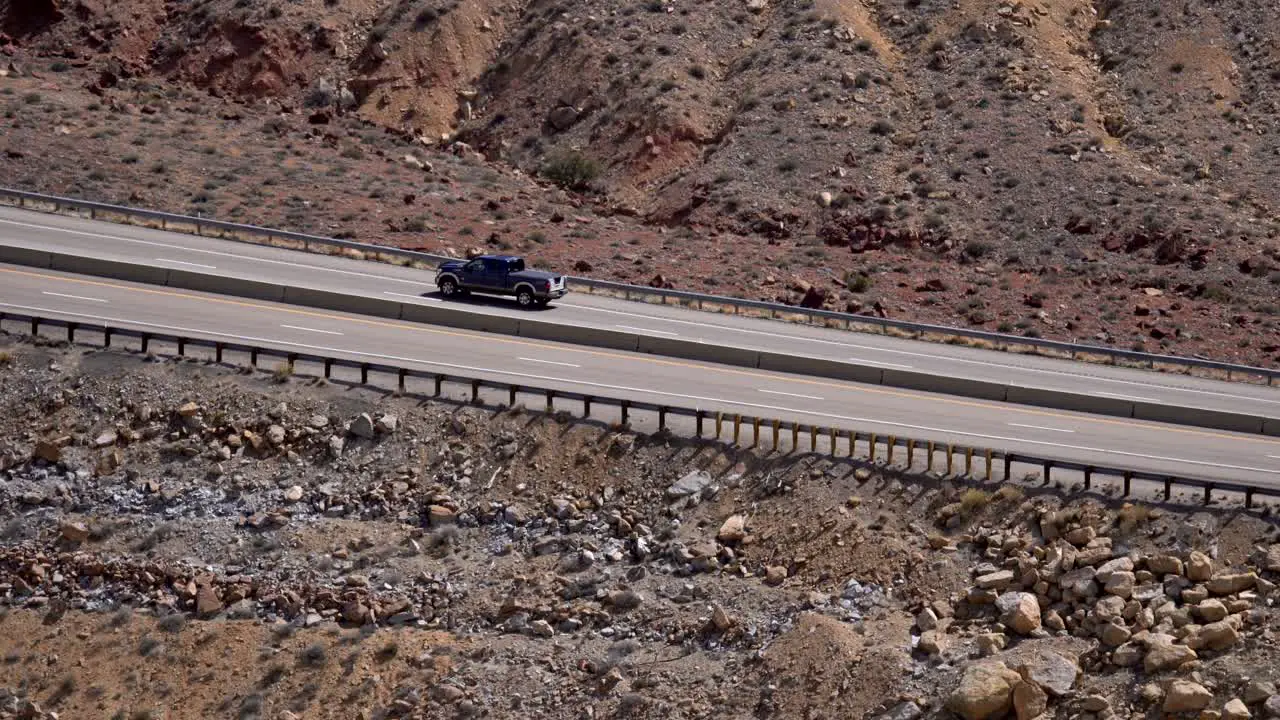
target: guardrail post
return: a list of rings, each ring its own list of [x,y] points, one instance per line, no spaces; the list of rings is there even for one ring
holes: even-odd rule
[[[590,418],[591,414],[592,396],[585,396],[583,399],[583,408],[584,406],[583,415],[584,419],[586,418]]]
[[[621,400],[620,404],[621,422],[624,426],[628,424],[629,418],[630,402],[627,400]]]
[[[695,414],[696,431],[696,438],[702,438],[704,427],[704,412],[701,410],[697,410]]]
[[[972,472],[972,466],[973,450],[970,446],[965,449],[965,477],[971,476]]]
[[[793,452],[798,451],[799,423],[793,421],[791,426],[792,442],[791,446]]]
[[[954,449],[952,444],[948,443],[946,445],[946,476],[951,477],[953,473]]]
[[[1254,490],[1251,488],[1245,488],[1245,508],[1250,510],[1253,506],[1253,502]]]
[[[1211,494],[1214,487],[1214,483],[1206,483],[1204,487],[1203,500],[1203,505],[1207,506],[1211,504]]]
[[[180,357],[185,356],[185,350],[187,339],[183,337],[179,337],[177,340],[177,353]]]
[[[811,453],[816,452],[817,446],[817,439],[821,429],[815,425],[810,425]]]
[[[772,444],[774,451],[778,451],[780,442],[779,436],[780,430],[780,421],[775,418],[772,422]]]
[[[871,433],[869,437],[869,462],[874,463],[876,459],[876,455],[878,440],[876,433]]]
[[[481,382],[481,381],[477,379],[471,380],[471,402],[475,404],[478,400],[478,398]]]
[[[907,449],[907,464],[906,466],[909,471],[913,465],[914,461],[915,439],[908,438],[906,447]]]
[[[444,380],[444,376],[437,374],[434,378],[434,396],[439,397],[442,393],[442,385]]]
[[[1049,461],[1045,461],[1043,464],[1043,469],[1044,477],[1043,484],[1046,485],[1050,484],[1051,480],[1051,472],[1053,464]]]
[[[927,441],[927,463],[926,472],[933,472],[935,443],[934,441]]]
[[[369,365],[368,363],[361,363],[361,384],[368,384]]]
[[[887,439],[887,456],[886,460],[887,464],[891,466],[893,463],[896,441],[896,436],[890,435]]]
[[[666,430],[666,421],[667,407],[659,407],[658,412],[658,427],[659,431]]]
[[[1088,466],[1084,467],[1084,486],[1086,490],[1090,490],[1092,486],[1092,480],[1093,468]]]
[[[834,457],[837,452],[837,445],[838,431],[833,427],[829,428],[830,450],[830,454]]]
[[[519,387],[515,385],[509,386],[509,401],[508,405],[510,408],[514,408],[516,404]]]
[[[398,372],[398,389],[400,393],[404,393],[406,390],[406,384],[407,370],[402,368]]]
[[[75,331],[77,327],[77,323],[71,322],[67,322],[67,342],[70,344],[74,343],[74,339]]]
[[[760,418],[757,417],[752,420],[753,432],[753,448],[758,448],[760,445],[760,430],[761,422]]]
[[[1164,501],[1168,502],[1171,498],[1171,494],[1172,486],[1173,481],[1172,478],[1165,478],[1163,482],[1163,497]]]
[[[215,345],[215,362],[219,364],[223,362],[224,344],[218,341]]]
[[[1123,496],[1128,497],[1131,491],[1132,473],[1131,471],[1125,471],[1123,474]]]
[[[545,394],[546,398],[546,410],[549,414],[554,412],[554,391],[548,389]],[[661,410],[660,412],[660,418],[661,416]]]
[[[733,437],[733,445],[736,447],[739,443],[741,424],[741,414],[734,414]]]
[[[103,331],[103,348],[110,348],[111,344],[111,340],[113,333],[113,329],[109,327],[105,327]]]
[[[34,337],[38,335],[39,324],[41,319],[37,317],[32,317],[30,321],[31,325],[31,335]]]
[[[1012,463],[1012,458],[1008,455],[1006,450],[1006,453],[1003,458],[1004,462],[1004,480],[1008,481],[1011,477]]]
[[[141,343],[141,352],[145,354],[148,352],[151,336],[149,333],[141,333],[140,337]],[[255,348],[251,354],[251,366],[256,367],[256,360],[257,352]]]
[[[856,455],[856,445],[858,434],[857,430],[849,430],[849,445],[847,457],[852,458]]]
[[[992,461],[993,451],[989,448],[985,450],[985,480],[989,483],[992,479]]]
[[[722,434],[723,413],[717,410],[715,418],[715,427],[716,433],[715,437],[718,441]]]

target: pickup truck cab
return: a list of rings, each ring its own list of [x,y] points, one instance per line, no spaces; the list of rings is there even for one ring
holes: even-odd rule
[[[482,255],[466,261],[447,261],[439,266],[435,282],[442,295],[451,298],[473,292],[514,296],[522,307],[545,306],[553,299],[563,297],[567,292],[564,276],[548,272],[527,269],[521,257],[500,255]]]

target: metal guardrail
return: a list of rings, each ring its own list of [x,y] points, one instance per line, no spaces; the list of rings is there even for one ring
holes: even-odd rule
[[[870,328],[885,334],[896,331],[921,340],[930,340],[930,336],[952,338],[973,344],[984,343],[995,349],[1016,352],[1015,348],[1026,348],[1034,354],[1062,353],[1074,360],[1091,361],[1099,356],[1114,365],[1122,362],[1149,369],[1179,368],[1189,372],[1194,369],[1224,373],[1227,380],[1254,377],[1273,387],[1280,378],[1280,369],[1267,368],[1181,356],[1167,355],[947,326],[801,307],[772,302],[751,300],[578,277],[566,276],[569,286],[582,291],[624,296],[627,300],[657,301],[662,305],[672,300],[701,309],[708,307],[731,308],[734,315],[752,311],[769,318],[798,317],[808,324],[847,329]],[[308,250],[314,246],[354,250],[373,255],[434,264],[456,258],[416,251],[204,218],[187,216],[4,188],[0,188],[0,199],[15,201],[20,208],[28,204],[53,205],[54,211],[71,210],[86,212],[95,220],[101,214],[158,222],[163,229],[191,228],[198,236],[209,233],[241,235],[300,243]]]
[[[918,452],[925,452],[925,473],[935,472],[935,460],[941,452],[938,468],[946,478],[992,482],[996,468],[1002,466],[1002,481],[1012,480],[1013,463],[1041,467],[1043,484],[1050,484],[1053,469],[1082,472],[1084,490],[1092,489],[1096,475],[1121,479],[1123,497],[1129,497],[1133,480],[1162,483],[1164,501],[1170,501],[1174,485],[1202,489],[1204,506],[1211,504],[1214,490],[1243,494],[1245,508],[1253,508],[1255,496],[1280,497],[1279,489],[1081,463],[1069,460],[892,435],[886,435],[755,416],[644,402],[463,376],[236,343],[5,312],[0,312],[0,333],[6,321],[22,323],[33,339],[40,336],[41,326],[66,329],[66,343],[75,344],[77,332],[95,333],[103,337],[99,348],[110,349],[115,338],[138,339],[141,353],[152,353],[154,343],[167,343],[176,347],[176,356],[187,357],[187,348],[198,347],[213,351],[213,362],[228,363],[228,352],[247,356],[249,367],[258,368],[262,357],[277,358],[291,376],[299,362],[322,366],[324,379],[332,379],[334,367],[358,370],[361,385],[375,385],[377,380],[394,382],[397,392],[407,393],[409,379],[426,380],[433,384],[433,397],[441,397],[446,382],[469,387],[469,402],[479,404],[483,388],[507,392],[507,407],[516,407],[519,397],[532,395],[544,400],[547,413],[568,412],[555,401],[580,403],[582,419],[591,419],[593,406],[617,407],[623,427],[628,426],[635,412],[655,413],[659,432],[669,431],[669,417],[693,418],[695,438],[719,441],[728,435],[734,446],[743,447],[744,433],[751,434],[748,448],[763,449],[761,430],[770,435],[772,452],[783,452],[783,433],[790,434],[790,451],[801,451],[807,438],[809,452],[844,458],[864,457],[874,465],[880,446],[885,448],[884,462],[893,469],[896,449],[905,449],[905,465],[895,469],[911,473]],[[975,477],[975,457],[983,470]],[[859,445],[865,445],[866,453],[859,455]]]

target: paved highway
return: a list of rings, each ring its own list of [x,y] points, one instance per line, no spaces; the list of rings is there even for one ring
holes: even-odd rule
[[[695,311],[679,307],[648,305],[605,297],[574,294],[535,315],[544,320],[665,337],[695,339],[719,345],[763,349],[957,377],[1015,383],[1031,387],[1077,392],[1106,397],[1280,417],[1280,389],[1000,352]],[[377,263],[0,207],[0,243],[287,284],[291,283],[406,302],[442,303],[435,297],[432,272]],[[526,314],[506,298],[475,299],[464,302],[471,311],[508,315]]]
[[[573,391],[756,415],[962,444],[985,445],[1079,461],[1221,480],[1280,487],[1280,439],[986,402],[851,383],[429,326],[5,265],[0,265],[0,310],[258,344],[546,386]]]

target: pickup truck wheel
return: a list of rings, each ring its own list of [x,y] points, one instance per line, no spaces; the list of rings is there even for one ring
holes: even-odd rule
[[[459,288],[455,280],[451,278],[446,278],[440,282],[439,288],[442,294],[446,297],[454,297],[459,295]]]
[[[517,293],[517,302],[523,307],[532,307],[535,301],[535,298],[531,290],[527,288],[521,288]]]

